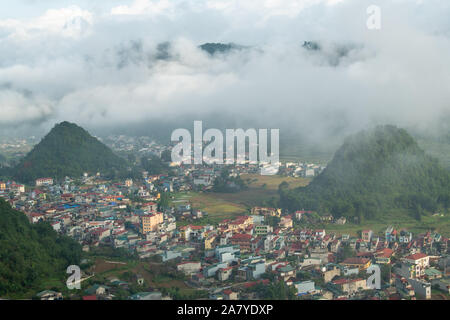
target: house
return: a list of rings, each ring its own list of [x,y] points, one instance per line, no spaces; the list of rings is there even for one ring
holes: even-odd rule
[[[442,272],[434,268],[428,268],[424,271],[426,279],[431,280],[442,278]]]
[[[325,284],[326,283],[331,282],[334,278],[340,276],[341,274],[341,268],[338,266],[333,264],[329,264],[322,268],[322,269],[320,273]]]
[[[433,286],[436,286],[441,290],[448,294],[450,294],[450,278],[442,278],[440,279],[436,279],[431,282]]]
[[[248,234],[234,234],[230,239],[231,244],[234,245],[239,246],[242,253],[243,252],[247,252],[251,251],[251,245],[252,235]]]
[[[40,178],[35,181],[36,186],[48,186],[53,185],[54,182],[52,178]]]
[[[417,253],[404,257],[402,260],[408,263],[409,263],[420,266],[420,267],[424,269],[427,267],[429,267],[429,256],[425,254],[421,253]]]
[[[177,270],[187,275],[191,275],[200,272],[201,268],[201,263],[199,262],[182,262],[177,265]]]
[[[371,230],[363,230],[361,234],[361,237],[363,241],[367,243],[371,241],[373,235],[373,231]]]
[[[294,277],[296,272],[295,271],[295,270],[292,266],[288,264],[288,265],[281,267],[277,268],[276,270],[278,273],[280,278],[281,278],[285,281],[292,277]]]
[[[262,225],[263,224],[259,225],[255,225],[254,228],[254,229],[256,236],[265,236],[269,233],[273,231],[273,228],[271,226],[267,225]]]
[[[98,296],[107,295],[109,292],[110,287],[103,285],[96,284],[94,285],[86,290],[85,290],[88,295],[94,295]]]
[[[352,294],[361,290],[366,290],[367,288],[366,280],[364,279],[359,278],[355,279],[344,279],[346,278],[342,279],[335,280],[331,283],[338,287],[341,291],[345,293]]]
[[[298,282],[294,283],[294,286],[297,290],[297,295],[300,296],[310,294],[314,294],[316,291],[315,284],[314,282],[309,280],[310,281],[306,281]]]
[[[229,289],[223,291],[224,299],[227,300],[238,300],[238,296],[237,292],[235,292]]]
[[[400,243],[407,244],[411,242],[412,240],[412,234],[413,233],[402,230],[399,235],[399,239],[398,239]]]
[[[383,248],[383,249],[376,251],[374,255],[376,263],[379,264],[390,264],[391,262],[391,258],[394,252],[392,249],[388,248]]]
[[[141,234],[145,234],[149,232],[156,231],[160,225],[164,222],[163,213],[159,212],[155,212],[155,213],[144,215],[141,218]]]
[[[431,299],[431,283],[426,282],[424,281],[413,279],[407,279],[408,283],[412,286],[417,296],[424,299]]]
[[[45,290],[41,292],[35,295],[41,300],[62,300],[63,298],[63,297],[62,293],[50,290]]]
[[[220,268],[217,274],[218,276],[218,280],[222,281],[226,281],[227,280],[231,277],[232,273],[233,267],[228,267],[226,268]]]
[[[162,300],[162,294],[159,292],[140,292],[138,293],[134,294],[128,298],[130,299],[128,300]]]
[[[341,264],[349,268],[358,268],[361,272],[361,270],[365,270],[369,268],[371,264],[371,260],[368,258],[352,257],[354,258],[348,258],[344,260]]]
[[[396,240],[397,232],[392,226],[389,226],[385,231],[385,238],[388,243],[397,241]]]
[[[345,217],[341,217],[334,222],[339,225],[344,225],[346,223],[346,219]]]
[[[284,229],[288,229],[293,227],[293,222],[292,217],[288,216],[283,216],[282,218],[281,216],[281,220],[279,224],[280,228]]]

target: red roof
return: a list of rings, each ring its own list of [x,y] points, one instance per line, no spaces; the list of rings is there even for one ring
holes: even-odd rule
[[[97,296],[95,295],[90,295],[88,296],[84,296],[83,295],[82,300],[97,300]]]
[[[388,248],[383,248],[383,249],[378,251],[375,253],[376,257],[390,258],[392,255],[394,251],[392,249]]]
[[[234,234],[231,238],[231,240],[249,240],[253,237],[251,235],[247,234]]]
[[[351,258],[348,258],[343,261],[343,264],[359,264],[364,265],[370,261],[370,259],[366,258],[362,258],[355,257]]]
[[[416,260],[421,259],[427,257],[427,255],[422,253],[415,253],[417,254],[410,255],[406,257],[405,258],[405,259],[412,260]]]

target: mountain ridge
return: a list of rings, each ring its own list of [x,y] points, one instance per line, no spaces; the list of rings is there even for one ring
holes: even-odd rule
[[[36,179],[42,177],[49,177],[61,179],[67,176],[73,177],[82,175],[85,172],[95,173],[116,170],[120,170],[126,167],[126,161],[113,153],[108,147],[92,136],[84,129],[73,123],[65,121],[55,125],[53,129],[25,156],[13,170],[13,175],[17,180],[25,182],[31,182]]]

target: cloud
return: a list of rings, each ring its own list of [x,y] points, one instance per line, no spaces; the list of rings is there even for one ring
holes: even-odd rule
[[[58,9],[49,9],[42,16],[32,19],[23,21],[16,19],[8,19],[0,21],[0,29],[2,29],[10,32],[8,36],[19,41],[26,41],[36,36],[49,35],[57,35],[70,38],[78,37],[88,32],[89,27],[93,24],[93,17],[92,13],[86,10],[83,10],[77,6],[70,6],[70,7]]]
[[[170,119],[189,119],[201,116],[233,119],[250,127],[281,127],[298,131],[318,140],[332,138],[334,131],[350,132],[372,124],[389,122],[403,126],[432,127],[449,114],[450,88],[450,42],[448,38],[450,5],[446,1],[432,0],[426,2],[396,1],[378,1],[382,11],[382,28],[379,32],[366,29],[367,7],[372,2],[363,0],[316,0],[296,1],[276,0],[222,1],[216,0],[194,1],[136,0],[90,10],[79,6],[46,10],[42,16],[0,20],[0,79],[9,86],[0,87],[1,126],[11,128],[21,123],[39,123],[50,128],[56,121],[69,120],[91,128],[129,126]],[[197,47],[204,42],[234,42],[248,47],[224,54],[210,55]],[[321,50],[306,50],[302,45],[304,41],[317,41]]]

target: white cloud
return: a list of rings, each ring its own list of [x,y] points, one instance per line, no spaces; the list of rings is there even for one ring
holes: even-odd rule
[[[122,5],[111,8],[111,15],[150,15],[154,16],[159,15],[172,15],[175,7],[174,1],[164,0],[136,0],[130,5]]]
[[[23,21],[16,19],[12,19],[0,20],[0,29],[4,29],[10,32],[10,37],[24,41],[40,35],[59,35],[59,36],[76,38],[87,33],[92,25],[94,20],[92,13],[86,10],[83,10],[77,6],[70,6],[70,7],[59,9],[48,9],[42,16],[32,19]]]
[[[31,19],[0,20],[0,104],[3,126],[11,126],[24,121],[37,122],[47,120],[50,127],[55,121],[68,120],[91,126],[112,126],[166,118],[184,118],[193,114],[219,111],[236,119],[250,119],[266,127],[282,125],[299,127],[309,132],[325,130],[340,121],[350,130],[375,122],[390,122],[402,125],[432,125],[448,113],[450,97],[450,49],[448,16],[450,9],[448,2],[432,0],[420,4],[404,1],[380,1],[382,12],[382,30],[373,32],[366,29],[366,8],[370,1],[358,0],[330,1],[323,0],[173,1],[158,0],[154,1],[135,1],[94,11],[75,6],[47,11],[41,16]],[[234,42],[253,47],[227,55],[211,57],[196,47],[203,42]],[[170,40],[169,59],[157,60],[159,43]],[[304,50],[301,45],[306,40],[318,40],[323,50],[318,52]]]

